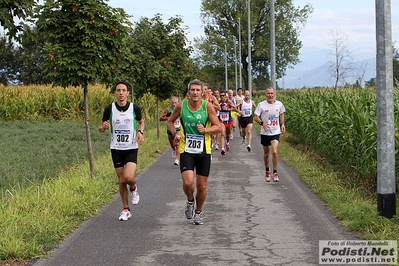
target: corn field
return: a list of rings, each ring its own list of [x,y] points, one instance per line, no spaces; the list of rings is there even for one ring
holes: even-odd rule
[[[312,90],[286,91],[277,92],[278,100],[282,101],[286,108],[286,121],[287,129],[291,132],[303,143],[309,145],[316,151],[347,173],[347,177],[349,181],[366,185],[370,188],[375,189],[377,170],[377,114],[376,89],[343,89],[339,90],[321,89],[310,89]],[[397,89],[394,96],[395,106],[395,130],[399,125],[398,115],[399,99]],[[396,133],[395,138],[396,150],[399,146],[398,136]],[[398,157],[396,158],[396,173],[399,165]]]
[[[6,121],[23,120],[53,120],[57,121],[64,120],[84,120],[84,94],[82,88],[71,87],[65,88],[39,85],[23,86],[11,86],[5,87],[0,85],[0,120]],[[115,101],[114,94],[110,93],[110,89],[100,85],[92,85],[88,87],[89,95],[89,113],[91,117],[98,120],[101,119],[105,106]],[[141,108],[143,117],[145,121],[150,123],[155,120],[156,108],[156,97],[148,93],[144,95],[136,96],[135,101]],[[169,101],[167,100],[160,104],[162,112],[167,105]]]
[[[376,183],[377,163],[377,119],[376,93],[375,89],[343,89],[339,90],[321,89],[278,91],[277,96],[286,106],[286,119],[287,129],[302,143],[309,145],[316,151],[348,173],[347,177],[357,183],[361,182],[372,186]],[[84,120],[84,112],[83,89],[72,87],[65,88],[46,86],[16,86],[0,87],[0,120],[6,121],[23,120]],[[114,95],[104,86],[98,84],[89,86],[89,111],[93,121],[101,119],[104,107],[114,101]],[[143,95],[135,95],[135,101],[141,108],[143,117],[147,125],[154,122],[156,117],[156,97],[148,93]],[[399,91],[395,90],[394,98],[395,104],[395,128],[399,128]],[[165,109],[169,101],[165,100],[160,103],[160,114]],[[397,149],[399,146],[399,135],[396,134],[395,142]],[[262,98],[256,98],[255,102],[259,102]],[[398,173],[398,157],[396,165]]]

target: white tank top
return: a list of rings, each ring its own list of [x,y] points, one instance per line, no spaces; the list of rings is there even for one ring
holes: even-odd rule
[[[236,95],[235,98],[236,96],[236,101],[240,100],[243,101],[244,100],[244,96],[242,96]]]
[[[136,140],[136,123],[133,104],[129,103],[130,104],[128,109],[126,112],[122,112],[117,109],[115,103],[112,103],[111,120],[112,120],[111,125],[112,125],[111,132],[111,137],[110,148],[118,150],[125,150],[136,149],[138,148],[138,144]]]
[[[250,117],[252,114],[252,101],[251,99],[249,103],[245,102],[245,100],[242,101],[241,109],[243,112],[242,118],[243,117]]]

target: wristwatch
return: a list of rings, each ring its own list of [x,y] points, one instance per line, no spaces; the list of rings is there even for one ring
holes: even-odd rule
[[[263,121],[262,121],[258,123],[260,124],[258,125],[263,125]]]
[[[143,136],[144,134],[144,132],[142,130],[138,130],[138,132],[142,134]]]

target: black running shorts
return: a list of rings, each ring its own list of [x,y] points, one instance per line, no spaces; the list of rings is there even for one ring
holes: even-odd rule
[[[180,171],[183,172],[189,170],[195,171],[194,170],[195,167],[196,174],[199,175],[207,177],[209,176],[211,163],[211,155],[209,154],[192,154],[184,152],[180,154]]]
[[[111,153],[114,166],[114,168],[118,168],[122,167],[128,163],[128,162],[132,162],[136,164],[137,164],[138,149],[124,150],[119,150],[111,149]]]
[[[264,146],[271,146],[271,141],[275,140],[279,141],[280,138],[280,134],[276,134],[278,135],[271,135],[273,136],[265,135],[261,135],[261,144]]]
[[[241,128],[246,128],[248,124],[253,123],[253,117],[252,115],[248,117],[241,117],[240,121],[239,121]]]

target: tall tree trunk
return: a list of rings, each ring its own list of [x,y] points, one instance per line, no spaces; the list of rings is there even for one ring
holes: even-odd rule
[[[88,86],[86,83],[84,86],[84,104],[85,118],[86,132],[87,144],[89,159],[90,169],[90,173],[92,178],[95,178],[94,159],[93,151],[92,147],[90,129],[89,109],[88,98]]]
[[[160,137],[160,128],[159,113],[159,96],[157,93],[157,98],[156,113],[156,118],[157,132],[157,136],[159,140]]]

